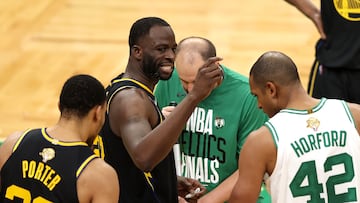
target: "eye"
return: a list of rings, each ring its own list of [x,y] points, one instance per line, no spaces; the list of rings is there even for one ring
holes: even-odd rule
[[[161,52],[166,52],[167,48],[163,47],[159,47],[157,50]]]

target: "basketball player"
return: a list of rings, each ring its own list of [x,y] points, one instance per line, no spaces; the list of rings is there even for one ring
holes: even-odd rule
[[[315,98],[319,98],[324,97],[329,98],[342,99],[346,101],[360,104],[360,91],[357,90],[360,85],[360,0],[320,0],[320,9],[314,5],[313,0],[285,0],[289,3],[294,6],[314,23],[320,34],[320,38],[316,44],[316,58],[310,72],[308,88],[308,93]]]
[[[239,152],[246,138],[250,132],[261,127],[268,118],[261,110],[257,108],[256,99],[251,95],[248,78],[233,71],[219,63],[224,72],[224,78],[222,84],[215,89],[208,97],[199,103],[184,127],[178,140],[180,152],[180,174],[183,176],[196,179],[206,187],[207,193],[197,201],[199,202],[225,202],[229,200],[232,189],[237,179],[238,174],[237,169],[238,158]],[[189,37],[180,41],[177,48],[175,61],[176,67],[170,79],[166,81],[159,81],[155,93],[156,98],[165,116],[170,115],[174,107],[168,106],[170,102],[174,101],[178,103],[192,90],[197,71],[205,62],[207,58],[216,56],[216,49],[213,43],[207,39],[200,37]],[[265,189],[259,198],[259,202],[269,202],[264,199],[269,196]]]
[[[221,81],[222,72],[215,63],[221,59],[214,57],[209,59],[198,72],[194,88],[182,102],[178,104],[172,115],[164,121],[153,94],[154,88],[158,81],[169,79],[173,71],[176,44],[174,32],[169,24],[161,18],[153,17],[148,17],[137,20],[130,29],[129,42],[130,54],[125,72],[113,79],[107,91],[109,97],[105,124],[100,133],[105,148],[105,160],[113,166],[121,177],[119,181],[122,191],[120,203],[142,203],[163,202],[170,203],[178,201],[177,182],[174,159],[172,149],[185,123],[198,103],[208,95]],[[205,188],[197,181],[186,179],[181,179],[183,184],[178,186],[183,189],[178,194],[183,197],[199,188],[201,190],[193,198],[197,198],[205,192]]]
[[[359,161],[360,147],[359,127],[360,123],[360,106],[340,100],[322,98],[316,99],[309,96],[301,84],[296,66],[289,57],[279,52],[271,51],[263,54],[256,62],[250,70],[250,85],[252,94],[257,97],[259,108],[269,115],[270,119],[264,126],[249,135],[240,154],[239,163],[239,178],[232,192],[231,202],[243,202],[250,203],[256,201],[265,174],[269,175],[272,202],[289,202],[293,203],[314,202],[360,202],[360,165]]]
[[[4,203],[11,202],[52,202],[109,203],[118,202],[119,192],[119,187],[115,170],[94,154],[87,143],[91,143],[99,131],[104,122],[106,96],[103,85],[96,79],[88,75],[75,75],[66,81],[61,91],[59,104],[60,118],[55,125],[47,128],[31,129],[10,135],[0,148],[0,173],[1,181],[0,202]]]

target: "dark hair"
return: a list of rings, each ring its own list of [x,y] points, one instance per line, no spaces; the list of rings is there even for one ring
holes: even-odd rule
[[[250,73],[255,83],[262,85],[269,81],[277,83],[281,85],[288,85],[301,82],[300,80],[297,68],[295,64],[291,58],[283,53],[276,51],[269,51],[261,55],[251,68]]]
[[[216,55],[216,49],[214,45],[211,41],[207,39],[202,37],[192,36],[190,37],[185,38],[180,41],[176,50],[176,54],[177,53],[182,49],[182,44],[187,41],[190,40],[194,39],[197,40],[202,40],[206,43],[207,47],[204,49],[202,46],[200,47],[196,45],[195,47],[192,47],[192,49],[197,49],[197,50],[200,54],[204,60],[206,60],[211,57],[215,57]]]
[[[97,79],[89,75],[80,74],[70,77],[64,84],[60,96],[60,102],[59,106],[60,110],[62,116],[69,116],[74,115],[80,118],[86,116],[91,109],[97,105],[101,105],[105,103],[106,97],[104,86]]]
[[[146,17],[138,20],[133,24],[130,30],[129,39],[128,41],[130,49],[136,44],[137,44],[140,38],[148,34],[151,28],[156,25],[165,26],[170,26],[166,21],[160,18],[156,17]]]

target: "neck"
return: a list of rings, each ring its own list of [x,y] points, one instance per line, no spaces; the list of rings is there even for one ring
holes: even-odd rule
[[[287,108],[289,108],[301,110],[306,110],[310,111],[318,104],[320,100],[318,99],[313,98],[307,94],[307,92],[301,87],[302,88],[297,88],[293,90],[291,90],[292,92],[290,95],[286,109]]]
[[[83,123],[77,120],[75,120],[60,118],[60,119],[57,124],[51,127],[47,128],[47,132],[51,137],[60,141],[71,142],[86,142],[88,138],[85,127],[84,129],[83,127],[82,129]]]
[[[146,86],[146,87],[152,91],[154,90],[156,83],[157,85],[158,80],[155,80],[148,77],[141,71],[133,71],[138,69],[134,68],[132,68],[128,66],[126,69],[125,74],[124,72],[123,78],[129,78],[137,81],[141,83]]]

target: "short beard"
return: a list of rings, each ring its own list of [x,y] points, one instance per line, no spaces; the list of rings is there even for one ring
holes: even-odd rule
[[[158,73],[160,81],[161,80],[166,81],[170,79],[174,71],[173,70],[168,78],[162,78],[159,73]]]
[[[143,59],[143,61],[142,65],[143,71],[147,77],[155,80],[159,80],[160,78],[159,68],[157,68],[157,65],[151,56],[147,55],[145,55]]]
[[[158,80],[161,80],[159,72],[156,72],[152,74],[151,77]]]

